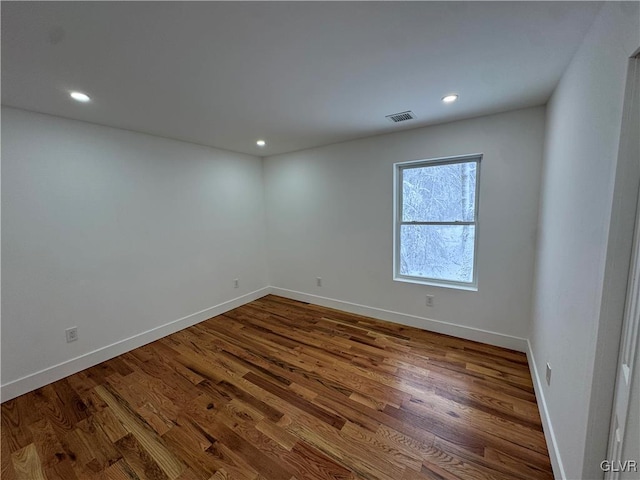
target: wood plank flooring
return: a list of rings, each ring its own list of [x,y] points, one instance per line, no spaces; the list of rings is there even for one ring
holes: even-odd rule
[[[2,480],[160,479],[181,480],[265,479],[276,480],[343,479],[420,480],[424,479],[525,480],[553,478],[525,354],[272,296],[266,297],[2,404]]]

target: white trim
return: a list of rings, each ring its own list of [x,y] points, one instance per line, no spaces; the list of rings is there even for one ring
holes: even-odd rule
[[[624,461],[622,457],[628,437],[627,432],[631,408],[635,408],[630,403],[634,379],[635,359],[640,341],[640,260],[640,193],[636,192],[635,220],[632,251],[626,291],[626,295],[616,372],[616,378],[606,459],[614,465],[619,464]],[[640,101],[638,97],[640,93],[640,58],[631,58],[628,68],[620,141],[619,162],[626,158],[633,160],[635,148],[631,147],[629,139],[637,143],[637,132],[640,122],[637,111]],[[616,480],[620,478],[620,469],[612,469],[605,472],[604,480]],[[637,189],[637,177],[635,184]]]
[[[328,298],[291,290],[271,286],[271,294],[326,307],[338,309],[348,312],[388,321],[448,335],[523,352],[527,352],[527,339],[485,330],[402,313],[367,306],[335,299]]]
[[[0,398],[3,402],[56,381],[159,339],[213,317],[219,315],[269,294],[271,290],[270,286],[260,289],[189,315],[92,351],[18,379],[7,383],[0,386]]]
[[[544,394],[543,385],[541,377],[539,376],[531,344],[527,339],[527,355],[530,371],[533,381],[535,393],[546,441],[555,479],[567,479],[559,448],[552,424],[551,417],[548,410]]]
[[[366,316],[493,345],[511,349],[522,352],[526,352],[533,381],[548,448],[555,478],[562,479],[566,478],[558,447],[543,393],[541,380],[538,374],[531,346],[527,339],[499,333],[401,313],[276,287],[266,287],[176,320],[37,372],[0,386],[0,397],[3,402],[48,384],[181,330],[270,294]]]
[[[479,243],[478,239],[479,229],[480,173],[484,153],[477,153],[446,157],[398,162],[393,164],[393,213],[393,280],[462,290],[478,291],[478,253]],[[402,184],[403,172],[406,169],[418,168],[422,167],[447,165],[472,162],[476,164],[475,201],[474,206],[474,218],[472,222],[403,222],[403,188]],[[419,277],[400,274],[401,229],[403,225],[428,225],[474,225],[473,275],[472,282],[467,282],[427,277]]]
[[[478,291],[477,285],[467,285],[460,283],[450,283],[446,281],[425,280],[423,277],[414,277],[406,275],[407,276],[394,276],[393,280],[398,282],[402,282],[416,284],[439,287],[444,288],[450,288],[465,291]]]

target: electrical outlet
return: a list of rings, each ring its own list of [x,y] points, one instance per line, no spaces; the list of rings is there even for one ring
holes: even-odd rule
[[[317,277],[316,280],[317,287],[322,287],[322,279],[321,277]]]
[[[73,342],[77,340],[78,340],[78,335],[77,328],[79,327],[73,327],[65,330],[66,338],[67,343]]]
[[[239,279],[234,279],[234,288],[239,288]]]
[[[547,385],[550,385],[551,379],[551,374],[552,372],[551,367],[549,363],[546,363],[546,379]]]
[[[431,307],[435,306],[434,305],[434,295],[426,295],[426,306]]]

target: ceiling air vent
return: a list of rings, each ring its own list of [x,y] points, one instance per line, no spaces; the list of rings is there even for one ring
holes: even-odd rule
[[[388,115],[385,118],[394,123],[402,122],[416,118],[415,114],[411,111],[407,111],[398,113],[394,114]]]

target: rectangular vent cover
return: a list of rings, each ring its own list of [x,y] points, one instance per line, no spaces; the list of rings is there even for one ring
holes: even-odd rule
[[[398,113],[394,114],[388,115],[385,118],[394,123],[402,122],[416,118],[415,114],[411,111],[407,111]]]

